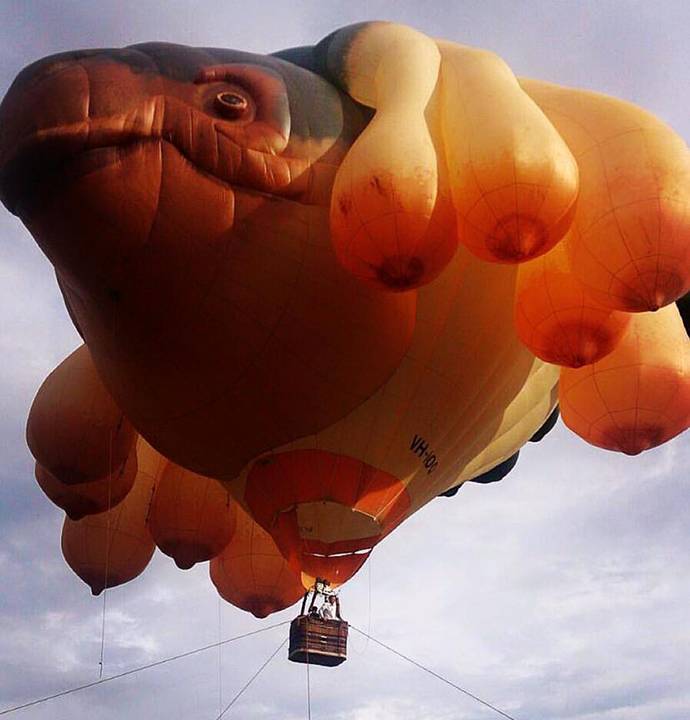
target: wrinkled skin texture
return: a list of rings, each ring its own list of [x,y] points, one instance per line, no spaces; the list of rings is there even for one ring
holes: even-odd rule
[[[21,217],[53,264],[72,318],[91,349],[96,364],[110,390],[135,425],[166,455],[201,473],[232,476],[256,453],[326,426],[350,411],[387,379],[407,347],[414,320],[415,297],[383,295],[362,287],[338,267],[328,245],[328,206],[333,175],[348,146],[366,122],[367,113],[315,74],[278,59],[225,50],[204,50],[153,42],[124,50],[83,51],[52,56],[27,67],[16,80],[0,108],[0,185],[6,206]],[[246,103],[242,114],[218,104],[219,92]],[[194,453],[203,437],[204,453]],[[306,323],[304,307],[313,308]]]

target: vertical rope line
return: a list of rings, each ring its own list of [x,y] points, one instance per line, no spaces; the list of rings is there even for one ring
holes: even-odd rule
[[[221,598],[219,594],[218,599],[218,675],[218,709],[219,717],[222,713],[223,705],[222,669],[222,647],[221,643],[222,635]]]
[[[307,683],[307,716],[308,720],[311,720],[311,711],[310,688],[310,668],[309,655],[307,651],[306,673]]]
[[[106,616],[106,603],[109,575],[109,568],[111,537],[111,518],[112,488],[112,439],[113,432],[111,428],[109,435],[108,448],[108,497],[106,521],[106,541],[105,558],[104,581],[102,612],[101,637],[101,641],[99,665],[99,679],[103,678],[104,664],[105,634]]]
[[[362,652],[365,652],[368,648],[369,641],[369,637],[368,637],[371,632],[372,620],[372,558],[370,557],[368,561],[368,622],[367,635],[365,647]]]

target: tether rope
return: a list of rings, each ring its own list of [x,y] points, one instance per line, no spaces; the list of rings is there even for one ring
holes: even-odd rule
[[[51,700],[94,687],[149,669],[197,654],[229,643],[287,625],[291,621],[285,621],[226,639],[222,641],[204,646],[135,668],[85,684],[75,687],[21,704],[0,711],[0,716],[12,713],[16,711],[41,704]]]
[[[310,665],[308,653],[307,654],[306,670],[307,684],[307,716],[308,720],[311,720],[311,704],[310,693],[311,695],[310,686]]]
[[[223,695],[222,672],[222,647],[220,643],[222,636],[222,616],[221,597],[219,594],[218,599],[218,636],[219,640],[218,651],[218,712],[221,713],[223,706]]]
[[[112,481],[112,437],[113,433],[111,428],[109,435],[108,450],[108,492],[106,522],[106,540],[103,595],[101,633],[101,640],[99,666],[99,679],[102,679],[104,670],[105,635],[106,623],[106,602],[109,578],[109,568],[111,539],[111,529]]]
[[[426,667],[420,663],[371,636],[353,625],[348,626],[355,631],[368,638],[375,643],[427,673],[438,679],[479,703],[490,709],[508,720],[516,720],[516,718],[477,696],[434,671]]]
[[[280,644],[238,692],[222,712],[217,716],[216,720],[220,720],[228,711],[253,682],[277,654],[285,645],[289,641],[286,637]]]

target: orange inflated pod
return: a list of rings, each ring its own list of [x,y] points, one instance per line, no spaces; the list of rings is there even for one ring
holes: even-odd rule
[[[569,367],[577,367],[597,361],[613,350],[627,328],[630,315],[601,305],[587,294],[584,287],[572,273],[568,249],[568,236],[545,255],[519,266],[515,300],[515,325],[521,341],[538,357],[548,362]]]
[[[147,526],[146,520],[152,496],[156,471],[157,454],[140,439],[138,443],[138,461],[139,467],[133,489],[119,505],[107,512],[87,516],[76,522],[66,518],[63,526],[62,537],[62,549],[65,560],[74,572],[90,587],[94,595],[98,595],[107,587],[113,587],[127,582],[139,576],[149,563],[155,550],[155,545]]]
[[[564,236],[572,220],[578,194],[578,167],[567,145],[537,105],[521,88],[515,76],[505,62],[493,53],[448,42],[438,42],[442,54],[441,75],[443,137],[453,202],[457,215],[459,240],[473,253],[484,260],[506,263],[521,262],[545,253]]]
[[[37,482],[43,491],[52,502],[65,511],[68,517],[73,520],[78,520],[87,515],[104,512],[117,506],[127,495],[133,486],[137,472],[137,464],[136,453],[133,447],[125,464],[113,472],[111,476],[84,483],[72,484],[63,483],[59,478],[53,475],[36,462],[35,474]]]
[[[670,303],[690,290],[690,151],[684,141],[671,128],[648,112],[630,103],[593,92],[572,89],[532,80],[521,80],[522,86],[542,108],[575,155],[580,171],[581,190],[573,225],[572,262],[573,271],[595,299],[610,308],[638,312],[654,310]]]
[[[236,527],[231,539],[223,551],[210,561],[210,577],[220,596],[228,602],[261,618],[290,606],[300,599],[305,591],[298,575],[294,573],[272,539],[240,506],[236,505]]]
[[[687,429],[690,424],[690,344],[677,308],[674,304],[655,313],[633,314],[628,330],[614,351],[597,363],[578,369],[562,368],[560,380],[560,406],[563,419],[567,426],[591,444],[633,455],[663,443]]]
[[[337,256],[342,265],[360,279],[389,290],[402,291],[421,286],[436,277],[452,257],[457,247],[452,227],[447,229],[439,217],[440,209],[436,207],[438,192],[438,165],[436,151],[425,113],[437,83],[440,55],[433,40],[410,28],[392,23],[374,22],[358,28],[352,37],[350,28],[335,34],[329,41],[329,61],[336,65],[334,76],[354,99],[377,110],[374,117],[349,150],[337,172],[332,193],[330,218],[332,239]]]
[[[216,480],[186,470],[179,466],[168,462],[157,481],[148,520],[149,529],[157,546],[163,552],[173,558],[179,568],[188,569],[198,562],[207,561],[219,554],[231,539],[235,526],[236,504],[231,501],[228,491]]]
[[[44,381],[33,402],[27,424],[27,443],[37,462],[49,473],[65,484],[91,482],[111,475],[124,465],[135,441],[136,433],[108,392],[98,376],[87,347],[83,345],[66,358]]]

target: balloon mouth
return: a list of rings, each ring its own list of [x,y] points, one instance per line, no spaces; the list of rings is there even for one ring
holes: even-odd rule
[[[0,164],[0,199],[10,212],[21,217],[30,216],[33,210],[44,198],[71,181],[76,180],[92,172],[121,162],[124,156],[133,153],[145,143],[162,141],[162,139],[129,134],[115,134],[111,131],[99,132],[90,125],[91,132],[67,133],[58,128],[24,140],[10,158]]]

